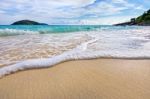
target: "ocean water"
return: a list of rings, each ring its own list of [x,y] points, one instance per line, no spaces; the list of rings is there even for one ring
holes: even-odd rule
[[[105,58],[125,58],[132,59],[139,58],[150,59],[150,27],[134,26],[114,26],[92,25],[67,25],[33,26],[19,25],[21,26],[15,25],[17,26],[0,26],[0,77],[17,71],[36,68],[46,68],[65,61],[82,59]]]

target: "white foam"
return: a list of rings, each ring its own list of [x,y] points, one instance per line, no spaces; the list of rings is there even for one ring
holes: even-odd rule
[[[39,34],[39,32],[31,31],[27,30],[23,30],[9,29],[0,29],[0,36],[10,36],[21,35],[34,34]]]
[[[132,33],[132,31],[123,31],[115,32],[117,31],[106,32],[108,31],[104,32],[103,31],[99,34],[98,32],[92,33],[86,33],[87,35],[91,37],[90,40],[84,43],[83,43],[70,51],[65,52],[62,54],[49,58],[35,59],[23,61],[16,64],[0,68],[0,77],[19,71],[37,68],[45,68],[50,67],[62,62],[66,61],[83,59],[87,59],[104,58],[129,58],[133,59],[138,58],[150,59],[150,53],[149,49],[150,42],[149,44],[149,39],[145,38],[145,36],[149,35],[149,29],[145,31],[143,28],[142,30],[138,32],[138,31]],[[80,33],[80,34],[85,35],[85,34]],[[71,38],[73,37],[67,37],[71,39]],[[64,43],[60,43],[61,45]],[[57,49],[61,49],[60,47]],[[57,40],[52,39],[55,41]],[[91,46],[90,47],[90,48],[87,47]],[[139,45],[136,44],[141,44]]]
[[[87,48],[87,46],[88,44],[96,41],[96,39],[94,39],[82,44],[76,48],[71,51],[66,52],[60,55],[52,57],[53,58],[41,59],[34,59],[21,62],[16,64],[1,68],[0,71],[0,77],[2,77],[9,74],[19,71],[24,70],[36,68],[43,68],[50,67],[54,65],[62,62],[65,61],[76,59],[78,59],[78,56],[77,55],[82,52],[86,50]]]
[[[121,53],[123,52],[116,52],[118,51],[114,52],[110,51],[108,52],[104,51],[92,52],[94,53],[90,52],[91,53],[87,52],[86,52],[88,44],[93,43],[97,41],[97,39],[93,39],[95,40],[91,40],[82,44],[76,48],[70,51],[64,53],[60,55],[55,56],[51,58],[36,59],[29,60],[20,62],[16,64],[1,68],[0,69],[0,78],[6,75],[19,71],[31,69],[42,68],[47,68],[55,65],[62,62],[71,60],[88,59],[103,58],[101,57],[106,58],[114,58],[112,57],[117,58],[150,58],[150,52],[134,52],[136,51],[128,52],[128,51]]]

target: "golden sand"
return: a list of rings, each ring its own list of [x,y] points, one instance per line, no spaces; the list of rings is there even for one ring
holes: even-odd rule
[[[41,69],[24,71],[13,74],[0,79],[0,99],[150,99],[150,60],[131,60],[109,59],[98,59],[96,60],[85,60],[66,62],[58,65],[51,68],[45,69]]]

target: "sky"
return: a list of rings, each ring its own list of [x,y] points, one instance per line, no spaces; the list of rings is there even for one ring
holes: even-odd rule
[[[150,0],[0,0],[0,24],[3,25],[7,25],[19,20],[22,20],[27,19],[39,22],[56,25],[57,24],[68,24],[81,25],[79,24],[86,25],[108,25],[123,22],[128,21],[132,18],[136,17],[140,15],[149,9],[150,9]]]

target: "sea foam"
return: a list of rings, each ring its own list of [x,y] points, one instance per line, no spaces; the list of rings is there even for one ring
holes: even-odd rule
[[[50,58],[33,59],[20,62],[16,64],[8,66],[1,68],[0,69],[0,78],[6,75],[8,75],[16,72],[30,69],[47,68],[63,62],[73,60],[89,59],[104,58],[113,58],[134,59],[140,59],[144,58],[145,59],[149,59],[150,57],[150,52],[131,51],[122,52],[116,51],[117,52],[111,51],[107,51],[109,52],[104,51],[90,52],[86,52],[89,43],[90,44],[95,42],[99,39],[94,38],[96,39],[89,40],[88,42],[83,43],[72,50],[70,51],[64,52],[64,53],[60,55],[54,56]]]
[[[77,56],[86,50],[87,49],[87,45],[96,41],[98,39],[93,39],[95,40],[91,40],[82,44],[76,48],[70,51],[64,53],[60,55],[55,56],[51,58],[43,59],[34,59],[20,62],[16,64],[1,68],[0,69],[0,77],[2,77],[9,74],[19,71],[24,70],[36,68],[43,68],[50,67],[59,63],[66,61],[79,59],[80,58],[81,60],[81,57]]]
[[[31,43],[35,41],[35,38],[29,42],[31,46],[37,45],[37,41],[40,45],[44,43],[44,44],[48,44],[51,43],[56,44],[51,48],[56,47],[57,47],[56,45],[63,45],[67,44],[71,42],[77,41],[84,38],[85,40],[82,40],[86,42],[83,42],[79,43],[80,45],[73,43],[70,45],[74,44],[79,46],[76,47],[68,50],[63,53],[61,53],[49,58],[44,58],[32,59],[18,62],[18,63],[0,68],[0,77],[19,71],[37,68],[47,68],[53,66],[62,62],[73,60],[86,59],[106,58],[112,58],[141,59],[150,59],[150,44],[149,33],[150,29],[148,28],[144,28],[137,30],[138,29],[126,30],[119,30],[91,32],[84,32],[68,34],[65,34],[65,36],[57,35],[50,37],[46,35],[47,36],[42,36],[42,40],[40,37],[35,43]],[[61,50],[62,46],[58,46],[58,50]],[[51,40],[50,41],[47,39],[51,38]],[[24,31],[20,31],[21,34]],[[9,44],[8,43],[8,47],[5,48],[9,48]],[[14,37],[15,41],[16,43],[16,37],[15,39]],[[74,38],[78,38],[79,39],[74,39]],[[42,41],[40,43],[39,40],[40,40]],[[15,45],[18,46],[18,43]],[[32,35],[32,32],[28,32],[31,33]],[[27,37],[24,38],[28,39]],[[24,44],[23,49],[25,46]],[[89,39],[85,39],[85,38],[87,38]],[[35,33],[34,31],[33,34]],[[40,36],[41,38],[41,33]],[[2,41],[4,40],[3,38]],[[64,39],[63,41],[61,40]]]
[[[7,36],[11,36],[22,35],[26,35],[31,34],[29,35],[34,34],[39,34],[39,32],[26,30],[22,30],[10,29],[0,29],[0,37]]]

